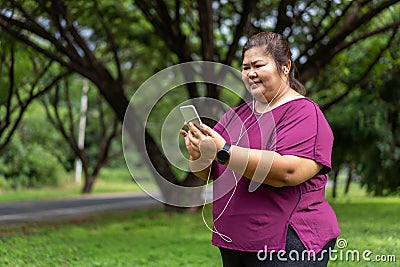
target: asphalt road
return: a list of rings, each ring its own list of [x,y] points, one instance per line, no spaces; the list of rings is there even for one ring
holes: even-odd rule
[[[27,201],[14,202],[10,203],[0,203],[0,224],[4,224],[19,223],[37,221],[49,221],[79,218],[83,218],[98,213],[127,210],[131,210],[146,207],[155,207],[163,205],[147,195],[143,193],[124,193],[122,194],[109,194],[90,196],[84,196],[72,198],[67,198],[51,200]]]

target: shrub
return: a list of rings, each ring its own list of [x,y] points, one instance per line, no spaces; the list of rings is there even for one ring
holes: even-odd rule
[[[61,176],[65,175],[65,172],[62,166],[52,154],[37,143],[23,145],[18,138],[14,138],[13,140],[2,156],[2,163],[0,163],[0,175],[4,176],[10,186],[16,188],[20,186],[25,187],[39,187],[45,185],[57,185]]]

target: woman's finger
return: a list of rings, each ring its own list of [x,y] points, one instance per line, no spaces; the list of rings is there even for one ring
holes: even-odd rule
[[[191,130],[190,129],[189,125],[187,125],[189,124],[185,122],[184,127],[186,130],[187,131]]]
[[[196,144],[190,143],[190,145],[194,151],[195,150],[197,152],[199,152],[199,148],[195,145]]]
[[[200,128],[203,133],[212,137],[216,136],[215,135],[214,131],[209,127],[205,124],[201,124],[200,127]]]
[[[199,140],[194,134],[192,131],[189,131],[188,136],[189,141],[192,143],[198,143],[199,141]]]
[[[190,130],[195,134],[193,135],[198,136],[205,135],[201,130],[199,125],[193,124],[195,123],[190,123]]]
[[[187,135],[187,132],[184,130],[180,130],[180,134],[184,137],[188,136]]]

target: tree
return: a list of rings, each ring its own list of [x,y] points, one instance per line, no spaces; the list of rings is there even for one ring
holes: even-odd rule
[[[98,88],[100,93],[113,109],[118,119],[123,120],[129,101],[124,92],[124,83],[122,71],[123,64],[132,64],[129,54],[122,62],[122,56],[128,49],[126,43],[127,39],[122,40],[117,46],[116,30],[109,24],[126,25],[126,21],[120,19],[126,16],[128,20],[136,20],[135,16],[131,17],[129,8],[113,8],[113,3],[104,2],[101,7],[95,2],[80,1],[68,6],[62,1],[23,1],[10,1],[2,3],[1,22],[1,28],[23,43],[69,70],[78,73],[93,82]],[[168,180],[175,181],[174,175],[167,161],[159,150],[153,138],[146,131],[146,139],[149,150],[154,151],[151,155],[159,172]],[[141,123],[133,123],[131,129],[132,136],[137,138],[143,127]],[[127,38],[131,35],[135,36],[134,30],[130,29],[127,36],[122,32],[122,37]],[[106,23],[107,19],[102,12],[111,12],[108,17],[112,23]],[[85,18],[95,18],[91,21]],[[133,117],[133,121],[139,120]],[[136,140],[138,144],[142,140]],[[89,24],[84,26],[85,21]]]
[[[126,1],[116,3],[109,1],[30,1],[2,0],[2,10],[0,14],[0,27],[20,42],[32,48],[66,68],[87,78],[93,82],[122,122],[129,103],[126,94],[126,81],[130,71],[136,70],[125,67],[149,63],[141,61],[138,51],[129,46],[129,42],[148,44],[153,55],[160,52],[153,48],[159,48],[169,56],[157,68],[170,64],[198,60],[213,60],[238,67],[240,63],[238,56],[240,46],[248,35],[261,30],[274,30],[283,34],[295,48],[296,62],[300,72],[300,79],[304,82],[314,83],[324,68],[343,51],[356,46],[363,40],[389,32],[396,33],[400,23],[398,16],[399,6],[397,0],[373,1],[302,1],[286,0],[265,2],[253,0],[249,1],[208,0],[190,1],[183,0],[171,1],[150,1],[136,0],[133,5]],[[152,135],[146,129],[145,134],[147,149],[157,171],[166,179],[174,183],[189,185],[195,185],[199,183],[190,173],[184,183],[178,181]],[[221,97],[221,88],[209,85],[205,96],[217,99]],[[135,139],[142,130],[141,123],[132,124],[130,130],[136,143],[140,144],[141,140]],[[193,98],[201,95],[195,84],[188,84],[187,88],[189,97]],[[165,48],[161,48],[148,40],[160,40],[165,44]],[[383,16],[388,16],[392,18],[380,24],[374,25]],[[337,103],[341,95],[330,98],[330,102]],[[137,114],[133,113],[131,120],[138,121]]]
[[[1,188],[11,188],[15,190],[21,188],[34,188],[59,185],[66,177],[65,168],[67,160],[70,155],[68,148],[65,143],[60,140],[60,135],[55,131],[51,131],[51,126],[46,119],[46,114],[38,101],[33,101],[26,110],[10,142],[4,149],[0,155],[0,176],[2,180]]]
[[[376,94],[376,97],[367,105],[370,109],[370,117],[364,118],[364,120],[371,132],[377,136],[375,144],[367,143],[364,148],[365,150],[358,162],[358,172],[362,177],[361,183],[367,188],[367,191],[377,195],[399,194],[400,190],[400,182],[398,178],[400,158],[399,156],[400,146],[400,142],[398,130],[400,105],[399,98],[400,79],[399,81],[400,68],[398,67],[378,76],[381,83],[381,87],[376,87],[371,83],[367,86],[367,90]],[[371,162],[377,162],[377,164],[371,164]]]
[[[0,93],[0,152],[2,152],[9,143],[18,126],[22,119],[25,112],[32,101],[48,91],[58,84],[62,78],[68,76],[70,72],[66,71],[58,73],[51,73],[51,68],[55,62],[41,57],[37,57],[30,48],[24,52],[19,51],[20,45],[6,38],[5,41],[1,42],[0,54],[0,74],[1,72],[0,80],[3,87]],[[17,69],[24,69],[24,73],[17,73]],[[41,64],[43,67],[39,67]]]
[[[81,159],[83,172],[85,178],[82,193],[90,193],[100,171],[109,161],[121,155],[122,150],[112,151],[112,143],[120,134],[121,125],[114,113],[107,112],[107,108],[97,94],[91,94],[89,98],[91,102],[88,110],[89,116],[88,125],[89,143],[86,147],[82,148],[78,145],[78,130],[76,126],[80,107],[73,104],[78,102],[71,99],[76,88],[72,88],[70,81],[65,78],[62,83],[58,84],[55,89],[41,98],[48,118],[51,123],[60,133],[71,149],[77,158]],[[96,147],[93,151],[89,148]],[[96,125],[95,127],[90,125]]]
[[[372,38],[362,43],[362,49],[351,49],[341,55],[332,63],[337,67],[330,72],[323,71],[320,83],[316,87],[321,86],[331,88],[331,94],[337,96],[346,96],[329,108],[328,117],[332,124],[335,135],[335,147],[333,156],[336,173],[340,170],[340,166],[347,166],[347,180],[345,186],[345,193],[348,191],[352,178],[357,176],[368,191],[376,195],[384,195],[397,192],[400,184],[394,173],[397,169],[395,165],[398,160],[396,152],[399,145],[396,140],[397,131],[393,124],[396,120],[396,99],[397,89],[395,77],[399,67],[399,57],[398,46],[400,36],[387,33],[384,38]],[[365,57],[365,51],[378,52],[377,57]],[[355,79],[350,70],[360,75],[363,79]],[[339,72],[343,78],[340,82],[333,78],[337,76]],[[322,99],[327,98],[321,90],[317,90],[323,94],[319,95]],[[369,66],[366,70],[362,66]]]

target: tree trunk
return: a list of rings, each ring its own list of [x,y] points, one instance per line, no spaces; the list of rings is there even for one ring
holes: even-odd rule
[[[189,174],[184,184],[179,184],[167,160],[159,148],[152,136],[145,130],[143,122],[132,107],[129,108],[129,102],[123,92],[121,84],[109,80],[97,85],[101,93],[116,113],[119,120],[124,123],[124,129],[126,129],[130,139],[131,139],[138,151],[142,156],[146,165],[151,172],[156,182],[160,189],[163,199],[165,203],[181,203],[185,206],[191,206],[191,203],[197,203],[201,193],[201,190],[191,190],[191,193],[187,195],[182,194],[180,190],[175,191],[165,180],[173,184],[184,186],[197,186],[201,183],[198,178],[193,178],[194,174]],[[147,156],[150,158],[150,162],[146,160]],[[200,191],[194,193],[192,191]]]
[[[351,163],[349,164],[348,165],[348,173],[345,186],[344,193],[346,195],[348,194],[351,181],[352,177],[353,170],[352,163]]]
[[[332,194],[332,198],[334,198],[334,200],[337,196],[337,190],[338,176],[340,168],[337,168],[334,173],[333,184]]]
[[[83,186],[82,193],[84,194],[88,194],[92,192],[92,189],[97,177],[96,176],[88,175],[87,174],[85,181],[84,188]]]

